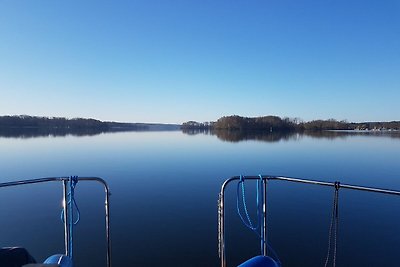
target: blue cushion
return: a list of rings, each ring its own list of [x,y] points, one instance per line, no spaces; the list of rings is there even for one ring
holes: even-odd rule
[[[280,265],[274,260],[270,257],[266,256],[263,256],[259,255],[261,256],[256,256],[239,265],[238,267],[280,267]]]
[[[43,262],[46,264],[57,264],[61,267],[73,267],[73,263],[71,258],[65,255],[57,254],[58,255],[53,255],[48,258]]]

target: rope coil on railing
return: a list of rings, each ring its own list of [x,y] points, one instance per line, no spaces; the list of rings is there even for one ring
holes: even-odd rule
[[[69,188],[67,197],[67,201],[65,204],[67,207],[72,204],[73,206],[71,207],[75,207],[77,217],[75,221],[73,221],[73,225],[77,225],[79,223],[80,219],[80,211],[75,199],[75,189],[76,185],[78,182],[78,176],[71,176],[70,179],[69,184]],[[62,209],[61,214],[61,220],[64,224],[65,223],[64,218],[64,209]],[[71,215],[73,218],[73,213]]]
[[[67,254],[71,259],[73,256],[73,226],[78,224],[80,220],[80,211],[75,199],[75,188],[78,182],[78,176],[70,176],[66,184],[67,194],[66,199],[64,204],[65,206],[61,212],[61,219],[64,224],[66,228],[65,231],[67,231],[66,235],[68,240],[67,244],[68,244]],[[76,211],[77,218],[74,221],[74,208]]]

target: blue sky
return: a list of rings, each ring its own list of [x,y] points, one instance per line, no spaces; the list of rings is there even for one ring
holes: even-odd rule
[[[400,120],[400,0],[282,0],[236,1],[203,0],[199,1],[181,0],[104,1],[5,0],[0,0],[0,115],[23,114],[45,116],[86,117],[118,121],[179,123],[190,120],[211,121],[225,115],[235,114],[245,116],[277,115],[283,117],[297,117],[307,120],[332,118],[351,121]]]

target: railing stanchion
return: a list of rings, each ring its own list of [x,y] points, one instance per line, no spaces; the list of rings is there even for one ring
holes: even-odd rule
[[[262,240],[263,238],[262,247],[263,255],[266,256],[267,256],[268,253],[267,248],[267,206],[267,178],[263,178],[262,180],[263,196],[263,208],[262,210],[263,222],[261,230],[262,232]]]
[[[63,219],[64,229],[65,249],[65,255],[69,256],[70,255],[69,246],[69,232],[68,223],[69,217],[68,213],[69,213],[67,201],[67,194],[68,196],[67,190],[68,184],[67,186],[68,181],[67,180],[63,180],[62,182],[63,186],[63,198],[62,202],[63,208]]]

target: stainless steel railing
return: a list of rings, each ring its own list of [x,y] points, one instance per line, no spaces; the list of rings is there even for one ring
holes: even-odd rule
[[[63,186],[63,192],[64,214],[64,226],[65,248],[65,255],[70,255],[71,251],[69,251],[71,246],[70,241],[70,233],[68,229],[68,220],[66,219],[68,215],[68,209],[66,209],[67,195],[67,183],[71,177],[48,177],[46,178],[42,178],[16,181],[0,183],[0,188],[6,187],[10,187],[23,185],[43,183],[50,182],[62,182]],[[79,177],[77,181],[87,181],[98,182],[102,184],[104,188],[105,192],[105,220],[107,251],[107,267],[111,267],[111,252],[110,229],[109,202],[110,192],[109,187],[105,180],[101,178],[97,177]]]
[[[262,175],[260,176],[245,176],[245,180],[262,180],[263,192],[262,214],[261,229],[261,233],[263,237],[263,240],[267,240],[267,197],[266,199],[267,185],[268,181],[273,180],[307,184],[332,187],[338,186],[342,189],[346,189],[379,193],[400,196],[400,191],[396,190],[385,189],[338,183],[339,182],[328,182],[281,176]],[[241,176],[234,176],[224,181],[220,189],[218,208],[218,228],[219,252],[221,267],[226,267],[225,226],[225,189],[231,182],[240,180]],[[262,247],[263,255],[267,256],[267,244],[263,242]]]

